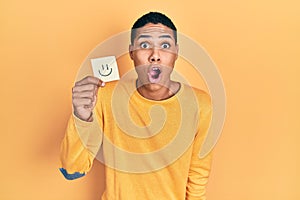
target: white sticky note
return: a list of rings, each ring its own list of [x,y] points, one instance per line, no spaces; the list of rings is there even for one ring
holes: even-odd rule
[[[105,82],[108,82],[120,79],[119,74],[118,68],[115,56],[109,56],[107,57],[103,57],[99,58],[91,59],[91,63],[93,71],[94,76],[99,78],[100,79]]]

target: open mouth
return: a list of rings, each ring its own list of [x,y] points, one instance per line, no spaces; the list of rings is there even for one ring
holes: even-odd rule
[[[161,69],[158,67],[151,67],[149,73],[148,71],[149,81],[152,83],[158,83],[160,80]]]

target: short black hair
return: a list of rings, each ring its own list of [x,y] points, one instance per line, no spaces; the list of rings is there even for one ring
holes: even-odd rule
[[[157,24],[160,23],[168,27],[173,30],[174,37],[175,39],[175,43],[177,43],[177,30],[174,24],[170,18],[163,14],[159,12],[150,12],[137,19],[137,20],[133,25],[131,29],[131,43],[132,45],[136,35],[136,29],[144,26],[149,23]]]

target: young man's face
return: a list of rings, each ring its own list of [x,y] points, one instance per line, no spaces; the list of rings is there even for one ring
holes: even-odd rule
[[[139,81],[144,84],[151,84],[166,85],[170,80],[170,75],[174,67],[175,62],[178,56],[178,46],[175,41],[173,30],[161,24],[155,24],[149,23],[144,26],[137,29],[135,38],[129,49],[130,53],[130,56],[134,63],[138,76]]]

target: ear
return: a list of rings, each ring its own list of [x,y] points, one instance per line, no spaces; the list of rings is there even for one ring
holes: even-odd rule
[[[129,54],[131,59],[133,60],[133,45],[131,43],[129,46]]]
[[[179,46],[180,45],[176,44],[176,59],[177,61],[179,50]]]

